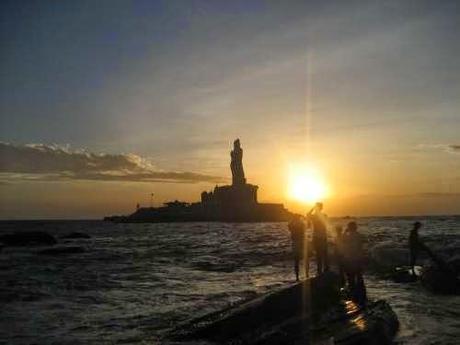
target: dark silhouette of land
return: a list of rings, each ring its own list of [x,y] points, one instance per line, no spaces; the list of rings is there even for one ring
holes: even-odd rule
[[[259,203],[257,199],[257,194],[258,186],[246,182],[242,161],[243,153],[239,139],[236,139],[233,144],[233,149],[230,154],[231,158],[230,166],[232,174],[232,185],[217,186],[210,192],[205,191],[201,193],[201,202],[191,203],[182,202],[177,200],[165,203],[163,207],[138,207],[134,213],[128,216],[114,216],[103,218],[106,220],[120,222],[171,222],[204,221],[247,222],[266,222],[287,221],[292,215],[289,211],[284,208],[283,204],[273,203]]]

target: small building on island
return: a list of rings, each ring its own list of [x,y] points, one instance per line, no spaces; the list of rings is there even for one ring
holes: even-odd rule
[[[242,161],[243,153],[239,139],[236,139],[233,144],[233,149],[231,152],[231,161],[230,166],[232,174],[232,185],[217,186],[211,191],[205,191],[201,193],[201,202],[191,203],[182,202],[177,200],[165,203],[163,207],[140,207],[132,214],[128,216],[121,216],[105,217],[106,220],[125,222],[171,222],[204,221],[245,222],[268,222],[287,221],[292,214],[280,203],[259,203],[257,197],[258,186],[246,182]]]

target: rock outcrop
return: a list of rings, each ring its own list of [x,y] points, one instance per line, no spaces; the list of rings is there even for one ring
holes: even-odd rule
[[[51,235],[45,232],[35,231],[30,231],[28,232],[17,232],[0,236],[0,241],[6,246],[20,246],[43,245],[53,245],[57,243],[56,239]]]
[[[137,207],[136,211],[130,215],[126,216],[115,216],[105,217],[104,220],[118,222],[187,222],[210,221],[237,222],[279,222],[289,220],[293,215],[280,203],[259,203],[257,197],[258,186],[253,184],[247,183],[243,167],[243,150],[238,139],[234,143],[231,153],[231,161],[230,166],[232,174],[232,185],[217,186],[211,191],[203,191],[201,194],[201,202],[196,202],[191,204],[177,200],[165,203],[163,207]]]
[[[432,292],[438,294],[453,294],[460,295],[460,280],[458,274],[454,270],[448,269],[443,269],[436,265],[432,265],[423,268],[422,274],[420,279],[423,286]]]
[[[341,299],[338,281],[338,277],[332,273],[328,273],[319,278],[310,279],[230,308],[198,318],[176,328],[165,337],[165,341],[172,341],[176,344],[195,344],[199,343],[216,344],[323,344],[362,345],[366,344],[377,345],[391,344],[399,325],[397,318],[389,305],[384,301],[373,302],[362,308],[351,300]]]
[[[91,237],[91,236],[85,233],[79,232],[73,232],[71,233],[70,233],[61,237],[63,239],[90,239]]]

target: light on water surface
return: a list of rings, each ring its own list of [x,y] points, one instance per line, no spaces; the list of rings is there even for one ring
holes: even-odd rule
[[[47,232],[59,239],[71,232],[84,232],[90,235],[90,239],[72,239],[72,245],[86,247],[84,253],[55,258],[37,254],[38,248],[3,248],[0,254],[2,306],[0,321],[0,344],[47,343],[52,338],[61,344],[83,343],[88,344],[111,343],[144,344],[181,323],[282,288],[294,283],[290,236],[285,223],[192,223],[118,224],[96,221],[42,221],[38,222],[2,222],[0,231],[26,231],[37,230]],[[365,273],[366,287],[371,300],[382,299],[388,301],[402,324],[396,340],[405,344],[427,345],[431,344],[458,345],[458,311],[460,307],[459,297],[434,295],[417,283],[401,284],[381,278],[370,270]],[[358,219],[360,229],[370,250],[382,243],[389,243],[397,249],[406,246],[408,232],[415,218],[377,217]],[[452,256],[459,248],[460,218],[444,217],[424,217],[423,239],[441,255]],[[352,313],[359,307],[351,301],[345,305],[345,311],[351,313],[351,326],[357,330],[367,327],[365,320]],[[331,226],[346,223],[348,219],[331,218]],[[309,304],[311,295],[305,289],[302,303]],[[310,275],[314,276],[316,269],[314,262],[310,265]]]

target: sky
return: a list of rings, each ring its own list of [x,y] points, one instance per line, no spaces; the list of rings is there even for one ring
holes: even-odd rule
[[[234,139],[240,138],[244,152],[243,161],[248,182],[259,185],[259,202],[282,202],[290,209],[301,212],[310,206],[292,200],[286,191],[292,166],[314,167],[329,189],[324,201],[327,214],[338,216],[460,214],[460,4],[456,1],[121,1],[62,1],[2,1],[0,5],[0,118],[0,219],[72,218],[99,218],[105,215],[131,213],[137,203],[148,205],[153,192],[155,206],[170,200],[198,201],[201,192],[230,182],[229,153]]]

